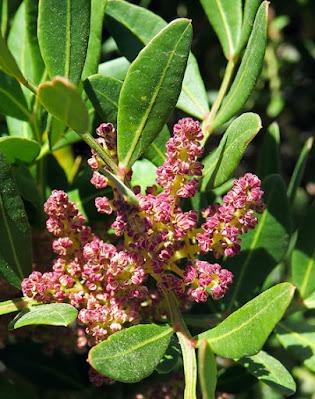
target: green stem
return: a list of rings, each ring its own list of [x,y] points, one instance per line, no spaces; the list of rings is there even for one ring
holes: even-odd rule
[[[24,309],[30,305],[34,304],[37,302],[25,297],[21,297],[23,298],[19,298],[5,301],[0,303],[0,315],[16,312],[20,310]]]
[[[206,116],[203,122],[202,130],[204,135],[203,144],[205,144],[208,139],[213,131],[213,121],[220,107],[228,89],[230,85],[234,72],[236,64],[236,60],[230,59],[227,64],[222,82],[217,96],[211,108],[210,112]]]

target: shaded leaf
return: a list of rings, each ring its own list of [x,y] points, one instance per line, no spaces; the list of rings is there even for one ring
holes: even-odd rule
[[[259,150],[258,156],[257,169],[257,173],[260,178],[264,178],[271,174],[276,173],[280,173],[280,134],[279,125],[274,121],[268,128],[264,134],[263,142]]]
[[[106,62],[105,62],[99,65],[98,69],[98,73],[102,75],[107,76],[118,79],[119,80],[124,80],[128,70],[130,63],[125,57],[120,57]]]
[[[13,56],[9,50],[7,45],[5,41],[1,35],[0,36],[0,70],[1,70],[7,74],[18,80],[20,82],[25,84],[26,80],[23,75],[17,64],[17,63]]]
[[[167,126],[165,125],[162,130],[148,148],[145,152],[144,155],[147,159],[151,161],[154,165],[159,166],[165,161],[166,157],[166,144],[169,138],[170,138],[170,134]]]
[[[202,395],[202,399],[215,399],[216,386],[217,378],[217,371],[216,360],[214,355],[209,345],[206,340],[202,340],[199,347],[198,354],[198,368],[199,382],[201,390]]]
[[[0,137],[0,152],[4,155],[6,160],[10,163],[15,163],[13,162],[19,161],[27,163],[30,163],[34,161],[38,155],[40,151],[40,145],[35,141],[24,138],[18,137]]]
[[[160,374],[168,374],[177,368],[181,354],[180,346],[178,342],[173,335],[169,345],[164,355],[161,359],[159,363],[156,368],[156,371]]]

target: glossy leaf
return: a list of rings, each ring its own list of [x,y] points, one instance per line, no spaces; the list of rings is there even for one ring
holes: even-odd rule
[[[219,39],[226,58],[231,60],[235,55],[238,48],[240,38],[242,25],[242,0],[200,0],[205,12]]]
[[[300,186],[302,178],[304,173],[305,167],[313,145],[313,141],[314,141],[313,137],[310,137],[305,143],[303,147],[291,177],[288,189],[288,195],[291,203],[294,201],[298,187]]]
[[[199,382],[202,395],[202,399],[215,399],[216,386],[217,378],[217,371],[216,360],[214,355],[209,345],[206,340],[203,340],[199,346],[198,355],[198,368]]]
[[[22,312],[12,323],[12,328],[15,329],[30,325],[43,325],[64,326],[68,326],[76,320],[78,312],[76,308],[68,304],[62,303],[51,303],[49,304],[38,305],[30,307],[27,311]]]
[[[84,66],[87,52],[90,29],[91,0],[68,0],[64,1],[54,0],[41,0],[39,4],[38,37],[41,53],[50,77],[51,78],[58,75],[63,76],[70,80],[75,84],[79,83]]]
[[[204,164],[203,177],[201,189],[203,191],[218,187],[227,181],[238,166],[246,150],[248,145],[253,139],[261,128],[261,121],[259,115],[252,113],[245,113],[233,121],[222,138],[219,145],[216,150],[205,158],[203,162]]]
[[[303,222],[298,231],[298,238],[292,254],[292,259],[291,263],[292,267],[292,274],[293,282],[297,287],[302,298],[305,299],[315,291],[315,248],[314,244],[315,228],[315,202],[314,202],[307,211]]]
[[[225,123],[241,110],[251,94],[254,88],[262,67],[263,63],[266,45],[267,33],[268,2],[264,1],[258,10],[251,35],[243,57],[242,61],[232,85],[227,95],[224,100],[218,113],[214,120],[213,125],[214,129]]]
[[[229,304],[228,309],[232,309],[235,303],[242,304],[259,292],[266,277],[277,264],[284,258],[289,244],[290,228],[291,228],[289,207],[285,189],[284,183],[281,177],[277,175],[272,175],[263,182],[264,195],[263,199],[267,209],[258,217],[259,221],[257,227],[249,232],[242,236],[242,249],[239,255],[226,260],[226,267],[233,272],[235,282],[231,288],[229,295],[226,296],[226,300]]]
[[[104,76],[100,74],[96,74],[89,77],[84,83],[84,88],[89,98],[96,110],[99,115],[104,121],[113,123],[115,126],[117,123],[118,103],[119,97],[123,82],[115,78]]]
[[[39,154],[41,148],[38,142],[24,138],[18,137],[0,137],[0,152],[4,155],[6,160],[11,163],[18,161],[29,163],[33,162]]]
[[[139,7],[122,0],[109,0],[106,12],[106,25],[117,43],[122,54],[132,61],[137,55],[140,50],[162,29],[166,26],[166,22],[160,17],[145,8]],[[182,91],[176,106],[189,114],[201,119],[208,111],[208,103],[206,91],[199,70],[195,57],[191,54],[188,60],[187,69],[183,80]]]
[[[0,33],[0,70],[1,70],[8,75],[18,80],[20,82],[25,84],[26,80],[17,64],[17,63],[12,54],[9,50],[7,45]]]
[[[104,21],[105,9],[107,4],[107,0],[91,0],[91,4],[90,29],[88,45],[87,54],[83,71],[82,76],[82,80],[97,72],[100,57],[101,53],[102,41],[103,19]]]
[[[244,366],[248,371],[258,379],[285,396],[293,395],[296,390],[296,385],[294,380],[289,372],[278,360],[262,350],[255,355],[249,357],[245,357],[237,361]]]
[[[87,108],[82,99],[75,86],[64,78],[57,77],[51,81],[45,82],[39,85],[38,90],[38,96],[42,104],[50,114],[62,121],[68,126],[79,134],[83,134],[87,132],[89,127],[89,117]]]
[[[125,57],[120,57],[113,60],[107,61],[99,65],[98,69],[98,73],[102,75],[118,79],[119,80],[124,80],[128,70],[130,63]]]
[[[168,347],[173,331],[169,326],[160,326],[152,324],[143,324],[124,329],[112,335],[106,340],[97,345],[90,350],[88,360],[91,366],[101,374],[122,382],[132,383],[137,382],[150,375],[158,364]]]
[[[244,10],[243,14],[243,18],[241,34],[237,51],[239,53],[245,46],[247,42],[253,27],[254,22],[257,11],[260,5],[262,0],[245,0]]]
[[[237,359],[246,356],[256,354],[262,347],[275,326],[282,317],[285,311],[290,303],[294,293],[294,286],[288,283],[281,283],[265,291],[247,303],[229,316],[216,327],[203,333],[198,336],[198,346],[202,340],[206,339],[214,353],[226,358]]]
[[[282,345],[298,359],[302,361],[306,367],[308,367],[311,371],[315,372],[315,326],[304,322],[289,322],[288,321],[279,323],[276,330],[277,334],[277,337]]]
[[[262,144],[259,150],[258,156],[257,169],[257,173],[260,178],[264,178],[271,174],[276,173],[280,173],[280,134],[279,125],[275,122],[273,122],[264,133],[264,136]]]
[[[190,22],[185,19],[177,19],[161,31],[139,54],[130,67],[123,85],[119,99],[118,120],[118,156],[121,166],[130,166],[147,148],[161,130],[176,104],[180,91],[192,38],[192,30]],[[158,56],[159,62],[155,62]]]
[[[26,100],[20,85],[14,78],[5,74],[0,71],[0,113],[9,116],[16,118],[20,120],[28,121],[30,117],[30,114]]]
[[[0,254],[0,275],[4,278],[11,284],[18,288],[20,287],[20,283],[24,276],[30,274],[32,270],[32,247],[30,227],[27,218],[22,200],[18,192],[12,173],[11,169],[4,159],[0,154],[0,235],[1,239]]]

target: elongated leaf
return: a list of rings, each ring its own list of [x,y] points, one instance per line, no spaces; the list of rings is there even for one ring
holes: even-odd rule
[[[255,355],[249,357],[245,357],[237,361],[246,368],[247,368],[250,373],[263,382],[280,393],[286,396],[294,394],[296,390],[296,385],[294,380],[288,370],[276,359],[264,351],[260,351]]]
[[[114,334],[104,341],[94,347],[90,350],[88,360],[91,366],[101,374],[122,382],[137,382],[148,376],[152,373],[164,354],[169,344],[173,331],[169,326],[160,326],[152,324],[146,325],[139,325],[125,329]]]
[[[21,297],[23,298],[19,298],[0,302],[0,315],[8,314],[11,313],[19,311],[26,308],[27,307],[29,303],[27,299],[29,299]]]
[[[191,43],[192,35],[191,23],[185,19],[178,19],[171,23],[158,34],[140,53],[129,69],[119,97],[118,122],[118,157],[121,165],[130,166],[147,148],[161,130],[175,106],[179,95]]]
[[[291,203],[295,200],[296,192],[301,182],[309,155],[313,145],[313,141],[314,141],[313,137],[310,137],[305,143],[303,147],[298,160],[296,164],[293,172],[291,177],[288,189],[288,195]]]
[[[268,128],[264,134],[264,137],[262,145],[259,150],[257,166],[257,173],[260,178],[264,178],[271,174],[276,173],[280,173],[280,134],[279,125],[274,121]]]
[[[217,128],[233,117],[237,113],[241,110],[251,94],[254,88],[257,79],[260,73],[263,63],[266,45],[267,33],[268,2],[264,1],[260,7],[256,16],[254,26],[239,69],[231,87],[213,123],[213,128]]]
[[[284,183],[281,177],[277,175],[272,175],[263,182],[264,198],[266,209],[259,217],[259,221],[257,227],[243,236],[241,253],[237,256],[227,259],[226,266],[233,272],[235,284],[231,288],[230,294],[225,298],[229,303],[228,307],[231,311],[236,301],[239,305],[251,298],[260,290],[265,279],[270,272],[284,257],[288,248],[290,231],[290,220],[289,207],[285,189]]]
[[[90,29],[91,0],[68,0],[64,1],[54,0],[41,0],[39,4],[38,36],[41,53],[50,77],[52,78],[57,75],[63,76],[70,80],[75,84],[79,83],[84,66],[88,45],[88,41]]]
[[[10,136],[14,136],[21,137],[29,139],[33,139],[34,135],[31,127],[29,123],[12,117],[7,116],[6,119],[7,126]]]
[[[228,180],[239,164],[245,152],[248,145],[256,135],[261,128],[261,121],[259,115],[252,113],[245,113],[231,123],[220,142],[218,148],[211,154],[205,158],[203,162],[204,164],[203,177],[201,189],[203,191],[220,186]]]
[[[42,104],[53,116],[62,121],[73,130],[80,134],[87,133],[89,126],[89,118],[88,111],[82,99],[75,86],[64,78],[57,77],[51,81],[42,83],[38,88],[38,96]]]
[[[219,39],[226,58],[231,60],[235,55],[239,46],[242,24],[242,0],[200,0],[205,12]]]
[[[180,346],[178,342],[175,338],[175,336],[173,336],[167,349],[164,355],[161,359],[159,363],[156,368],[156,371],[160,374],[168,374],[175,369],[176,369],[179,363],[179,359],[181,356],[181,351]]]
[[[1,0],[0,3],[0,34],[3,36],[1,37],[6,37],[6,35],[8,23],[8,0]]]
[[[72,306],[68,304],[62,303],[50,303],[52,304],[47,304],[32,306],[28,310],[23,312],[14,320],[12,324],[12,328],[17,329],[25,326],[32,325],[44,325],[63,326],[67,326],[76,320],[77,314],[78,313],[77,309]]]
[[[130,63],[125,57],[121,57],[105,62],[99,65],[98,69],[98,73],[102,75],[118,79],[119,80],[124,80],[128,70]]]
[[[110,77],[104,76],[100,74],[96,74],[89,77],[84,83],[84,88],[87,94],[95,109],[103,120],[107,122],[110,122],[116,125],[117,123],[118,104],[119,96],[123,83],[123,82],[117,79]]]
[[[277,337],[282,345],[289,351],[298,359],[302,361],[306,367],[308,367],[311,371],[315,372],[315,326],[306,323],[300,322],[296,323],[287,321],[279,323],[276,330],[277,334]]]
[[[198,355],[198,368],[199,382],[202,394],[202,399],[215,399],[215,395],[217,378],[217,370],[215,357],[209,345],[206,340],[203,340],[199,346]]]
[[[298,238],[292,254],[292,275],[294,284],[296,285],[302,298],[305,299],[315,290],[315,248],[314,244],[315,226],[315,201],[307,211],[303,222],[298,231]]]
[[[253,27],[253,25],[257,11],[261,2],[261,0],[245,0],[245,4],[244,8],[243,19],[241,34],[237,51],[239,53],[245,46],[247,42]]]
[[[25,83],[26,81],[13,56],[9,50],[7,45],[0,33],[0,70],[11,76],[16,79],[21,83]]]
[[[134,164],[132,168],[133,173],[132,176],[132,181],[131,179],[132,186],[136,186],[139,185],[144,193],[145,193],[146,188],[155,184],[156,184],[156,172],[157,168],[153,163],[146,159],[140,159],[142,160],[137,160]]]
[[[166,26],[166,22],[160,17],[148,10],[131,4],[129,2],[121,0],[109,0],[106,12],[106,25],[117,43],[121,53],[131,61],[135,58],[140,50],[162,29]],[[195,57],[191,54],[188,60],[187,69],[184,78],[182,88],[182,92],[176,106],[189,114],[201,119],[205,116],[209,109],[206,91],[199,70]]]
[[[29,112],[27,103],[20,85],[14,78],[5,74],[0,71],[0,113],[9,116],[16,118],[21,120],[28,121],[30,117],[30,112]]]
[[[154,165],[159,166],[165,161],[166,157],[166,144],[169,138],[170,138],[170,134],[168,129],[165,125],[162,130],[151,144],[149,148],[145,151],[144,156],[154,164]]]
[[[0,151],[5,157],[8,162],[13,163],[17,161],[26,162],[24,163],[29,163],[33,162],[39,153],[41,148],[39,144],[35,141],[19,137],[0,137]]]
[[[304,305],[309,309],[315,309],[315,291],[311,293],[304,301]]]
[[[11,284],[18,288],[20,287],[20,283],[24,276],[30,273],[32,269],[32,247],[30,227],[27,218],[22,201],[18,193],[16,185],[12,175],[12,170],[0,154],[0,235],[1,239],[0,254],[0,274]]]
[[[235,359],[258,353],[275,326],[282,317],[292,299],[294,292],[294,286],[288,283],[281,283],[265,291],[247,303],[228,317],[216,327],[203,333],[198,336],[199,343],[204,339],[206,339],[213,351],[217,354],[223,357]]]
[[[82,79],[84,79],[91,75],[96,73],[98,68],[99,61],[101,53],[102,41],[102,32],[105,9],[107,4],[107,0],[99,1],[101,0],[91,0],[91,12],[90,29],[88,45],[87,54],[83,71],[82,75]]]

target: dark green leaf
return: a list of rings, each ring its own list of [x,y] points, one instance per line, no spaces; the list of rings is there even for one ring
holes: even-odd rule
[[[7,45],[0,33],[0,70],[13,77],[22,83],[25,83],[26,81],[13,56],[9,50]]]
[[[84,66],[87,52],[90,29],[91,0],[68,0],[64,1],[56,0],[41,0],[39,4],[38,36],[41,53],[50,77],[52,78],[57,75],[63,76],[70,80],[75,84],[79,83]]]
[[[12,175],[12,170],[0,154],[0,235],[1,239],[0,254],[0,274],[11,284],[19,289],[21,280],[32,271],[32,247],[30,227],[27,218],[22,201],[18,193],[16,185]]]
[[[177,19],[161,31],[139,54],[130,67],[123,85],[119,99],[118,120],[118,158],[122,166],[130,166],[147,148],[161,130],[176,104],[180,91],[192,38],[192,30],[190,22],[185,19]]]
[[[198,336],[198,342],[201,343],[201,340],[206,339],[213,351],[220,356],[233,359],[238,359],[245,356],[256,354],[262,347],[275,326],[282,317],[285,311],[290,303],[294,293],[294,286],[288,283],[281,283],[269,289],[250,301],[226,318],[224,321],[214,328],[203,333]]]
[[[99,65],[98,69],[98,73],[102,75],[118,79],[119,80],[124,80],[130,65],[129,61],[124,57],[119,57],[119,58],[105,62]]]
[[[253,90],[262,67],[265,52],[267,35],[268,2],[264,1],[260,7],[256,16],[254,26],[239,69],[231,87],[217,115],[214,120],[213,125],[214,129],[225,123],[241,110],[251,94]]]
[[[159,363],[156,368],[156,371],[160,374],[168,374],[177,368],[181,354],[180,346],[177,340],[173,336],[167,349],[164,355],[161,359]]]
[[[226,58],[231,60],[236,55],[240,39],[242,24],[242,0],[200,0],[205,12],[219,39]]]
[[[259,115],[252,113],[245,113],[232,122],[222,138],[218,147],[214,152],[205,158],[203,162],[204,164],[203,177],[201,189],[203,191],[218,187],[227,181],[238,166],[245,152],[248,145],[253,139],[261,128],[261,121]]]
[[[253,25],[257,11],[261,3],[261,0],[245,0],[245,4],[244,8],[243,19],[241,35],[237,52],[238,53],[244,48],[247,42],[253,27]]]
[[[315,291],[315,247],[314,243],[315,229],[315,202],[314,202],[307,211],[303,222],[298,231],[298,238],[292,254],[292,274],[293,282],[297,287],[302,298],[305,299]]]
[[[169,138],[170,138],[170,134],[168,129],[166,125],[165,125],[162,130],[144,153],[145,158],[146,158],[151,161],[154,165],[159,166],[165,161],[166,157],[165,152],[166,154],[166,144]]]
[[[62,303],[51,303],[49,304],[38,305],[30,307],[27,311],[23,311],[12,323],[12,328],[15,329],[30,325],[44,325],[63,326],[67,326],[76,320],[77,314],[78,313],[77,309],[72,306],[68,304]]]
[[[39,85],[38,90],[38,96],[42,104],[53,116],[62,121],[68,126],[79,134],[83,134],[87,132],[89,128],[89,117],[87,108],[82,99],[75,86],[67,80],[60,77],[57,77],[51,81],[45,82]]]
[[[216,386],[217,378],[217,371],[216,360],[214,355],[209,345],[206,340],[202,340],[200,344],[198,352],[198,368],[199,382],[201,390],[202,395],[202,399],[215,399]]]
[[[259,221],[257,227],[244,235],[242,238],[242,249],[240,255],[227,259],[226,267],[232,271],[234,275],[235,282],[231,288],[230,293],[226,298],[229,303],[230,311],[236,303],[241,304],[252,297],[259,292],[266,277],[271,271],[284,257],[288,248],[290,232],[290,218],[289,207],[285,189],[284,183],[281,177],[277,175],[272,175],[263,182],[263,189],[265,193],[263,199],[267,209],[259,217]]]
[[[294,380],[288,370],[276,359],[264,351],[260,351],[255,355],[249,357],[245,357],[237,361],[250,371],[249,372],[257,378],[277,391],[286,396],[294,394],[296,390],[296,385]]]
[[[17,161],[25,162],[26,163],[30,163],[34,161],[39,153],[41,148],[39,144],[35,141],[24,138],[18,137],[2,137],[0,140],[0,151],[5,157],[8,162],[13,163]]]
[[[152,324],[146,325],[139,325],[124,329],[112,335],[106,340],[92,348],[89,353],[89,364],[101,374],[122,382],[134,383],[140,381],[152,373],[166,351],[170,341],[173,331],[169,326],[160,326]]]
[[[260,178],[264,178],[271,174],[276,173],[280,173],[280,134],[279,125],[274,121],[268,128],[264,134],[263,142],[259,150],[258,156],[257,169],[257,173]]]

